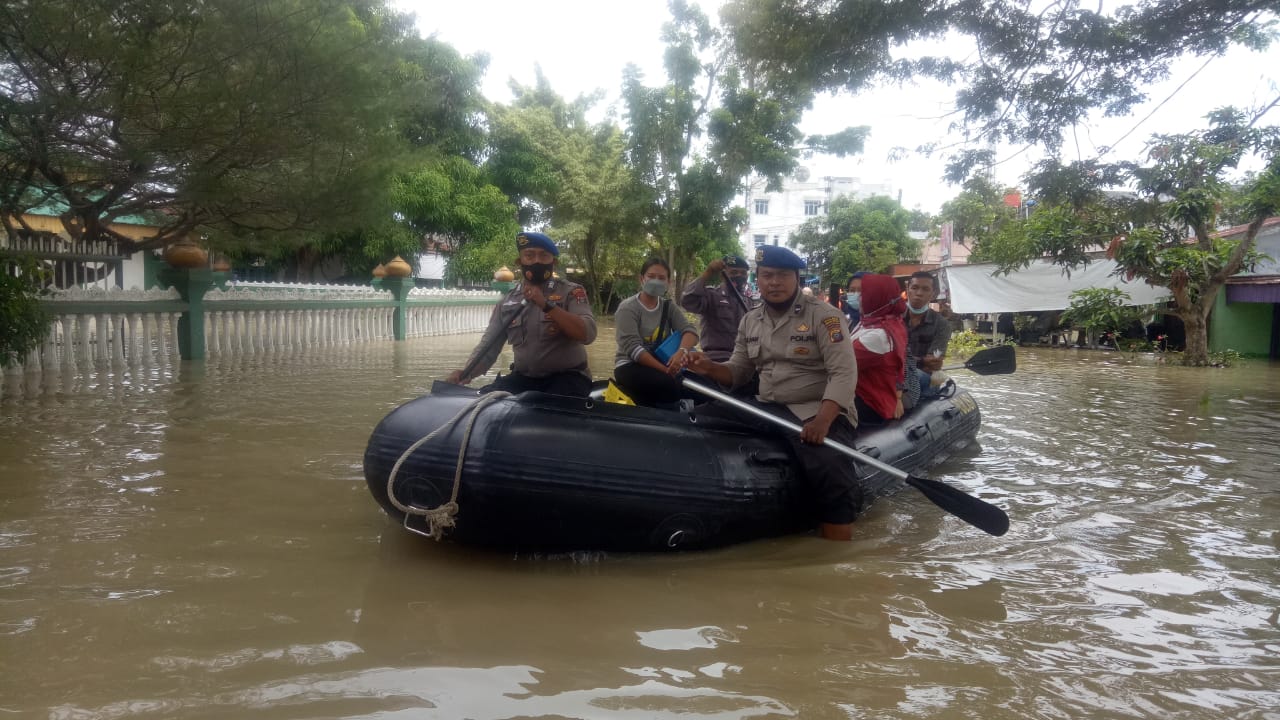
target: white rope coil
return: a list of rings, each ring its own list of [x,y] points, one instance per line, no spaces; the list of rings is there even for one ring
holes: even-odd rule
[[[430,528],[430,536],[439,541],[447,530],[454,526],[459,507],[457,503],[465,457],[474,423],[480,412],[487,405],[512,395],[504,391],[495,391],[482,396],[463,408],[448,421],[417,441],[402,453],[394,465],[387,480],[387,495],[391,503],[399,510],[407,515],[417,515],[425,518]],[[451,497],[448,501],[434,508],[427,509],[403,504],[397,499],[394,490],[394,482],[401,467],[407,458],[424,444],[450,428],[460,419],[469,414],[458,454]]]

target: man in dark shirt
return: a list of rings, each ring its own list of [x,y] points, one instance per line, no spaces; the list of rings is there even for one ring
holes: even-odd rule
[[[924,271],[917,271],[911,276],[907,288],[907,310],[904,317],[908,330],[908,356],[916,360],[916,371],[920,379],[921,398],[935,397],[941,389],[932,384],[932,374],[942,368],[952,330],[949,321],[939,313],[929,307],[936,294],[937,284],[934,275]]]

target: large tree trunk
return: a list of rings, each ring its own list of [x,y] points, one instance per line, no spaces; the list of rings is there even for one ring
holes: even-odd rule
[[[1183,320],[1185,329],[1185,347],[1183,355],[1183,365],[1190,366],[1205,366],[1209,364],[1207,344],[1207,321],[1206,314],[1198,307],[1194,306],[1187,311],[1179,313],[1179,317]]]

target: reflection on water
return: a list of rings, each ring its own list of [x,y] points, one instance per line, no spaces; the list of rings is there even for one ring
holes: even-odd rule
[[[364,442],[380,417],[462,363],[476,339],[471,335],[369,345],[78,377],[5,376],[0,404],[0,715],[63,718],[811,718],[1274,718],[1280,699],[1280,537],[1277,532],[1280,407],[1279,369],[1260,362],[1228,370],[1186,370],[1112,354],[1023,350],[1014,376],[964,377],[984,409],[981,445],[949,459],[933,473],[1008,509],[1015,523],[1007,537],[991,539],[909,492],[876,504],[847,545],[801,535],[690,555],[509,557],[421,541],[389,522],[368,496],[359,468]],[[598,375],[607,376],[613,347],[602,340],[591,356]]]

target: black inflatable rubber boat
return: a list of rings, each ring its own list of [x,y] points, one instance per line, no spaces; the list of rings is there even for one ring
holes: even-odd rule
[[[474,390],[437,382],[431,394],[406,403],[385,417],[372,434],[363,461],[369,490],[386,512],[413,532],[435,532],[461,544],[530,551],[616,550],[621,551],[662,551],[704,548],[802,531],[815,525],[798,466],[787,445],[775,436],[762,436],[730,421],[699,419],[696,408],[689,412],[665,411],[529,392],[500,398],[481,396]],[[916,472],[973,440],[981,422],[979,408],[970,394],[960,389],[953,396],[927,401],[898,423],[858,433],[857,449],[907,472]],[[900,481],[872,468],[859,468],[868,501],[901,488]],[[466,444],[460,474],[457,467],[465,436]],[[456,506],[447,506],[456,489]]]

